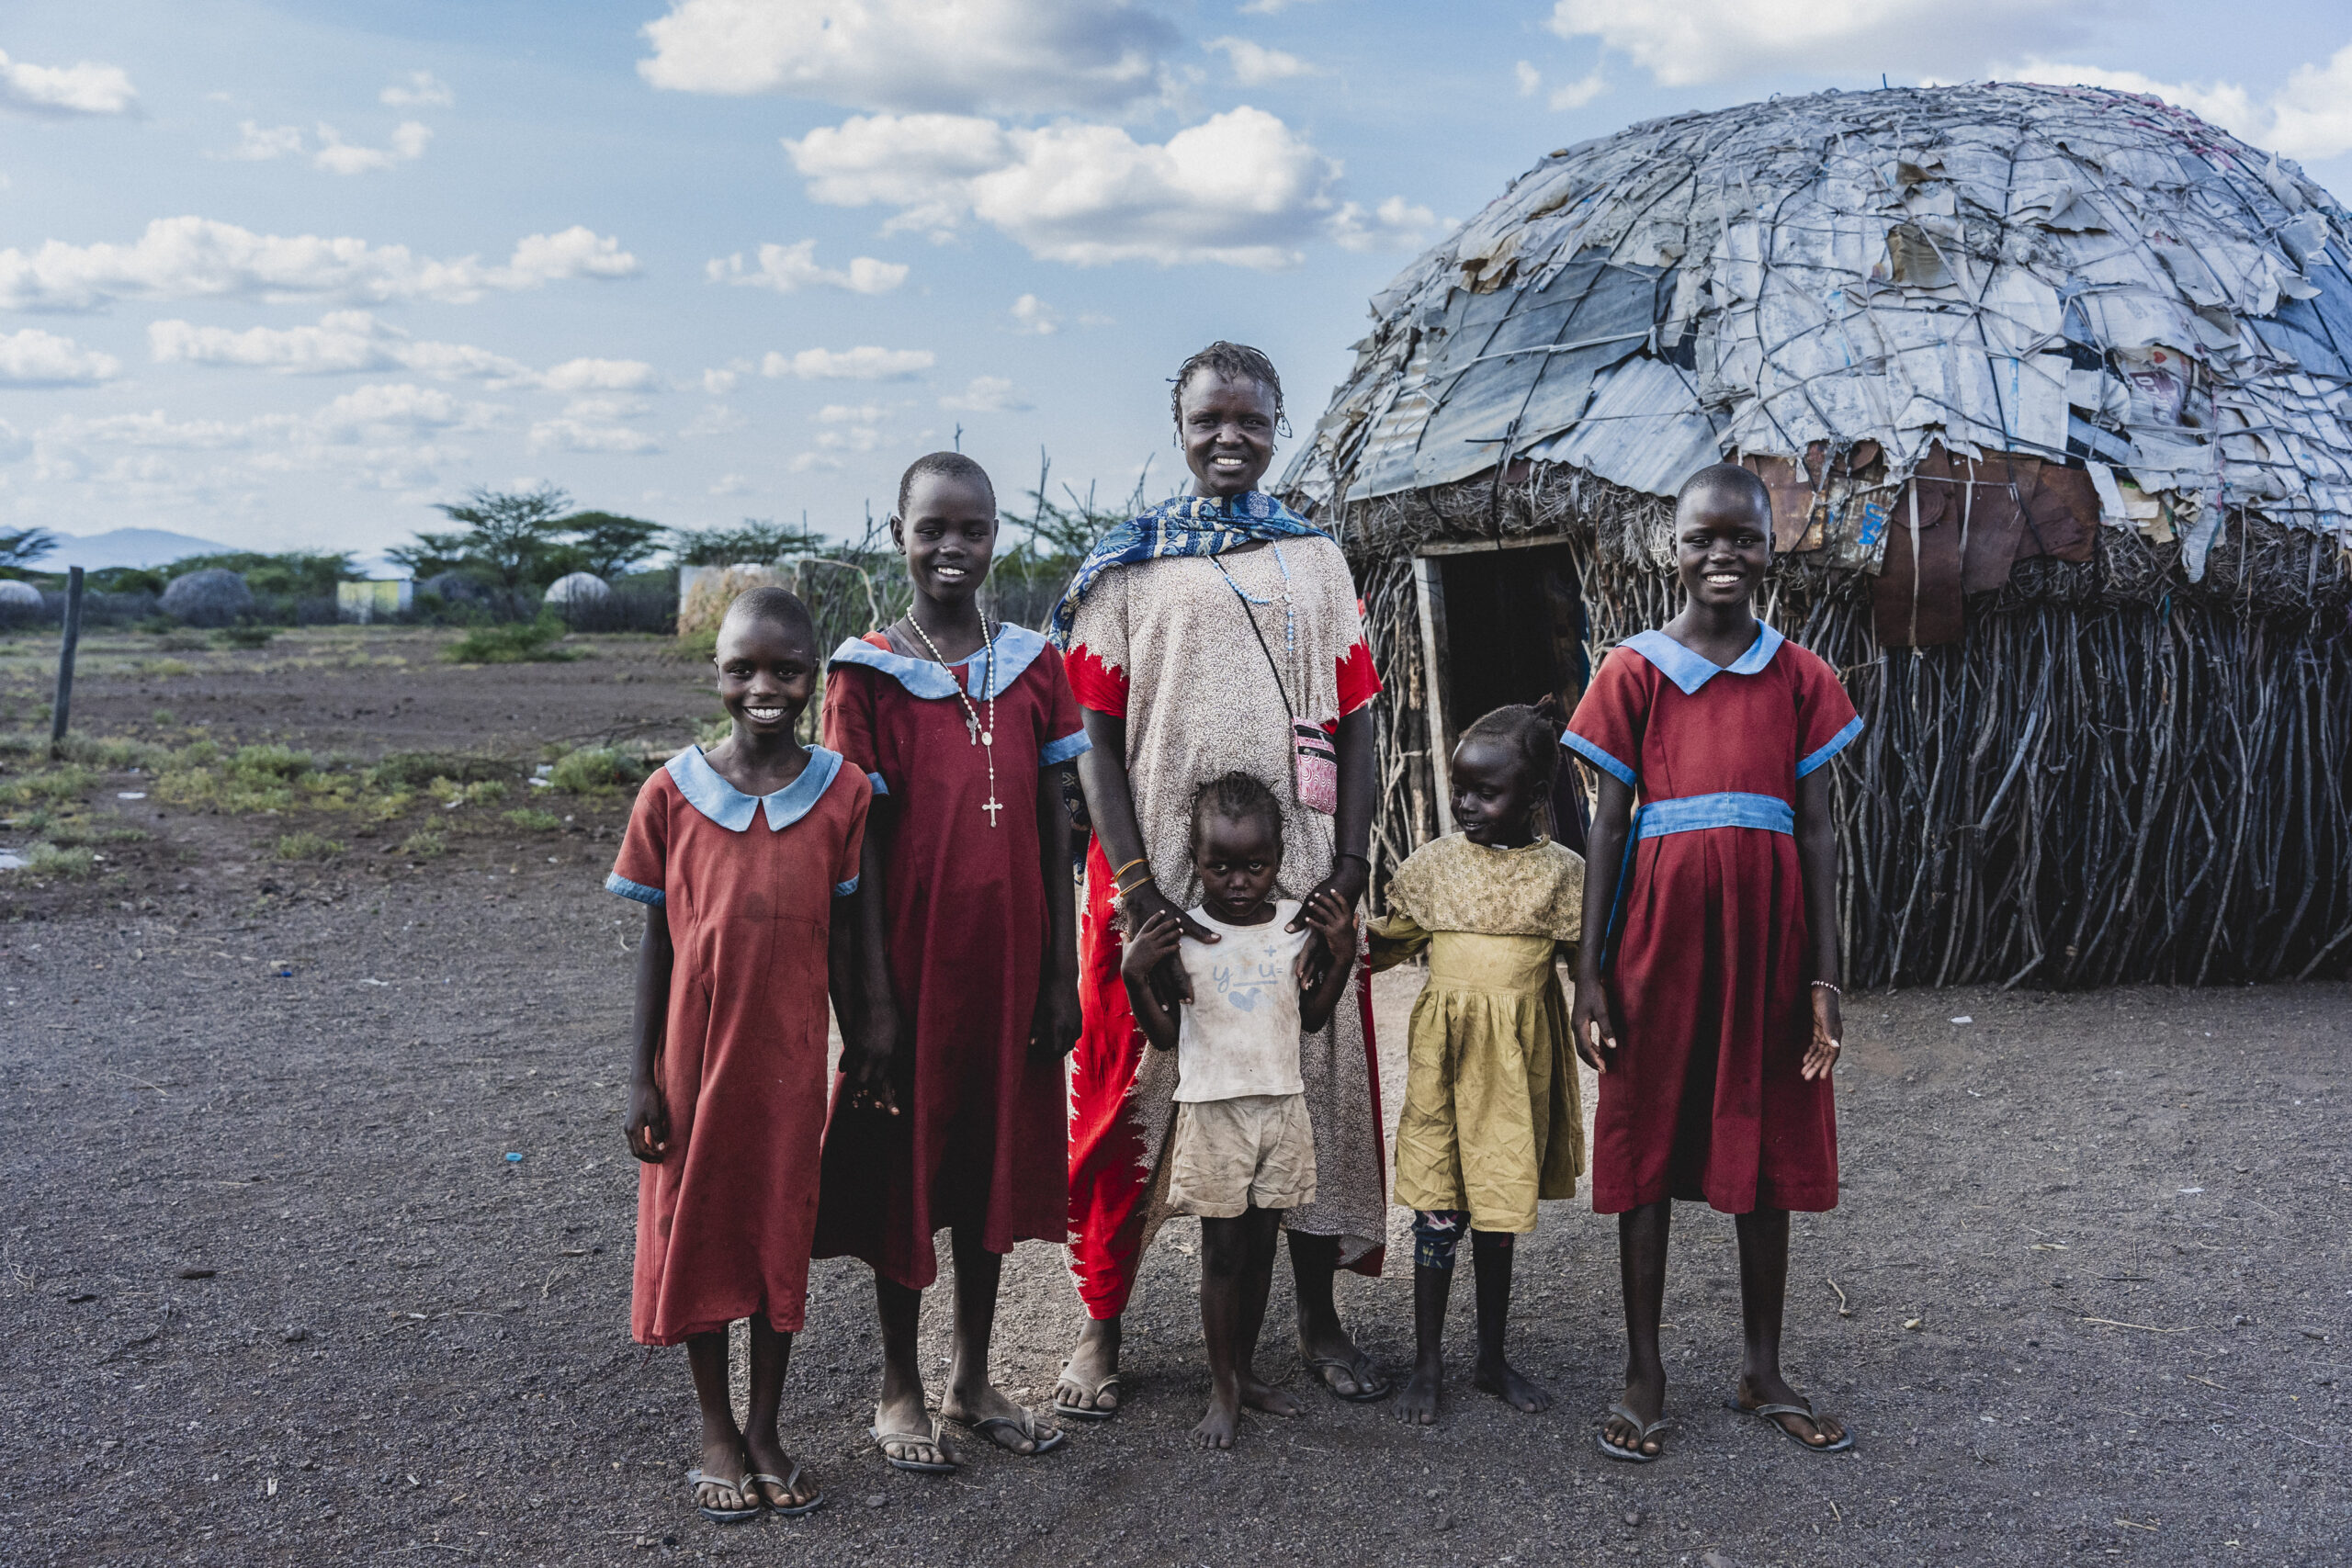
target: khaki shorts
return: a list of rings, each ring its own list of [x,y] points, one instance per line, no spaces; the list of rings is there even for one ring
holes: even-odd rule
[[[1179,1104],[1170,1160],[1168,1196],[1171,1213],[1219,1219],[1239,1217],[1248,1207],[1276,1211],[1303,1207],[1315,1201],[1317,1174],[1313,1132],[1302,1094],[1250,1096]]]

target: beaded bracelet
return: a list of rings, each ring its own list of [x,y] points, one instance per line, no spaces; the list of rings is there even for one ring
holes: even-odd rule
[[[1815,988],[1826,989],[1842,999],[1842,992],[1837,985],[1826,980],[1815,979],[1811,982],[1811,986]]]

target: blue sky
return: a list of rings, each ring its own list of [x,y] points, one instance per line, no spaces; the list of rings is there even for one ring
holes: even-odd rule
[[[2211,6],[1995,0],[1578,0],[1437,7],[1363,0],[403,0],[400,5],[12,0],[0,25],[0,526],[164,527],[253,548],[377,549],[439,519],[428,508],[475,485],[561,484],[584,504],[695,527],[768,516],[854,534],[912,457],[955,439],[990,468],[1012,511],[1049,451],[1056,480],[1124,496],[1148,458],[1154,491],[1175,482],[1165,378],[1188,352],[1217,335],[1256,343],[1276,357],[1302,429],[1346,367],[1372,292],[1545,152],[1655,116],[1827,87],[2019,76],[2157,90],[2352,193],[2352,16],[2340,3]]]

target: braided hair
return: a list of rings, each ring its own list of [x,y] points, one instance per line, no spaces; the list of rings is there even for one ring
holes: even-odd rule
[[[1213,818],[1239,822],[1260,819],[1271,829],[1278,846],[1283,837],[1283,807],[1272,790],[1261,779],[1238,770],[1208,781],[1196,789],[1193,805],[1189,842],[1197,852],[1203,822]]]
[[[1182,420],[1182,400],[1187,384],[1197,373],[1211,372],[1227,379],[1253,381],[1269,392],[1273,400],[1277,435],[1289,435],[1281,382],[1272,362],[1261,349],[1219,339],[1189,357],[1179,369],[1171,387],[1171,415],[1181,433]]]
[[[1537,786],[1533,795],[1539,803],[1550,801],[1556,782],[1561,750],[1555,725],[1532,705],[1509,705],[1485,714],[1464,730],[1460,739],[1464,744],[1475,739],[1491,742],[1516,752]]]

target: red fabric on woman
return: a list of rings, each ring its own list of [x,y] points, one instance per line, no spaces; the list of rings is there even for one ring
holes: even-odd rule
[[[874,778],[896,804],[886,880],[890,968],[899,1008],[913,1032],[913,1060],[897,1065],[899,1116],[847,1108],[845,1080],[837,1078],[814,1255],[859,1257],[897,1284],[923,1290],[938,1274],[933,1235],[942,1225],[978,1224],[987,1250],[1005,1254],[1020,1240],[1063,1240],[1067,1175],[1062,1062],[1035,1056],[1030,1042],[1049,922],[1041,871],[1036,805],[1040,772],[1085,750],[1081,721],[1058,651],[1024,627],[1001,627],[996,653],[1003,671],[1026,660],[989,708],[984,694],[977,704],[984,723],[993,722],[996,826],[990,826],[989,755],[968,734],[965,706],[944,683],[931,697],[912,694],[900,677],[923,686],[951,679],[967,691],[986,678],[986,654],[949,667],[897,656],[880,633],[838,650],[829,667],[823,713],[825,742]]]
[[[1639,792],[1630,869],[1621,891],[1609,967],[1621,1047],[1600,1077],[1593,1147],[1593,1209],[1618,1213],[1667,1198],[1704,1200],[1720,1212],[1832,1209],[1839,1190],[1831,1078],[1804,1079],[1800,1068],[1811,1038],[1810,938],[1796,844],[1792,824],[1798,777],[1825,763],[1861,728],[1854,708],[1828,664],[1765,626],[1748,655],[1721,669],[1657,632],[1645,633],[1611,652],[1576,711],[1563,742]]]
[[[813,748],[800,780],[766,798],[740,795],[691,748],[641,787],[607,887],[629,898],[663,906],[675,954],[658,1071],[671,1126],[666,1157],[640,1167],[631,1334],[643,1344],[671,1345],[763,1311],[779,1333],[801,1330],[819,1182],[828,1055],[828,944],[835,896],[854,890],[871,785],[831,751]]]

